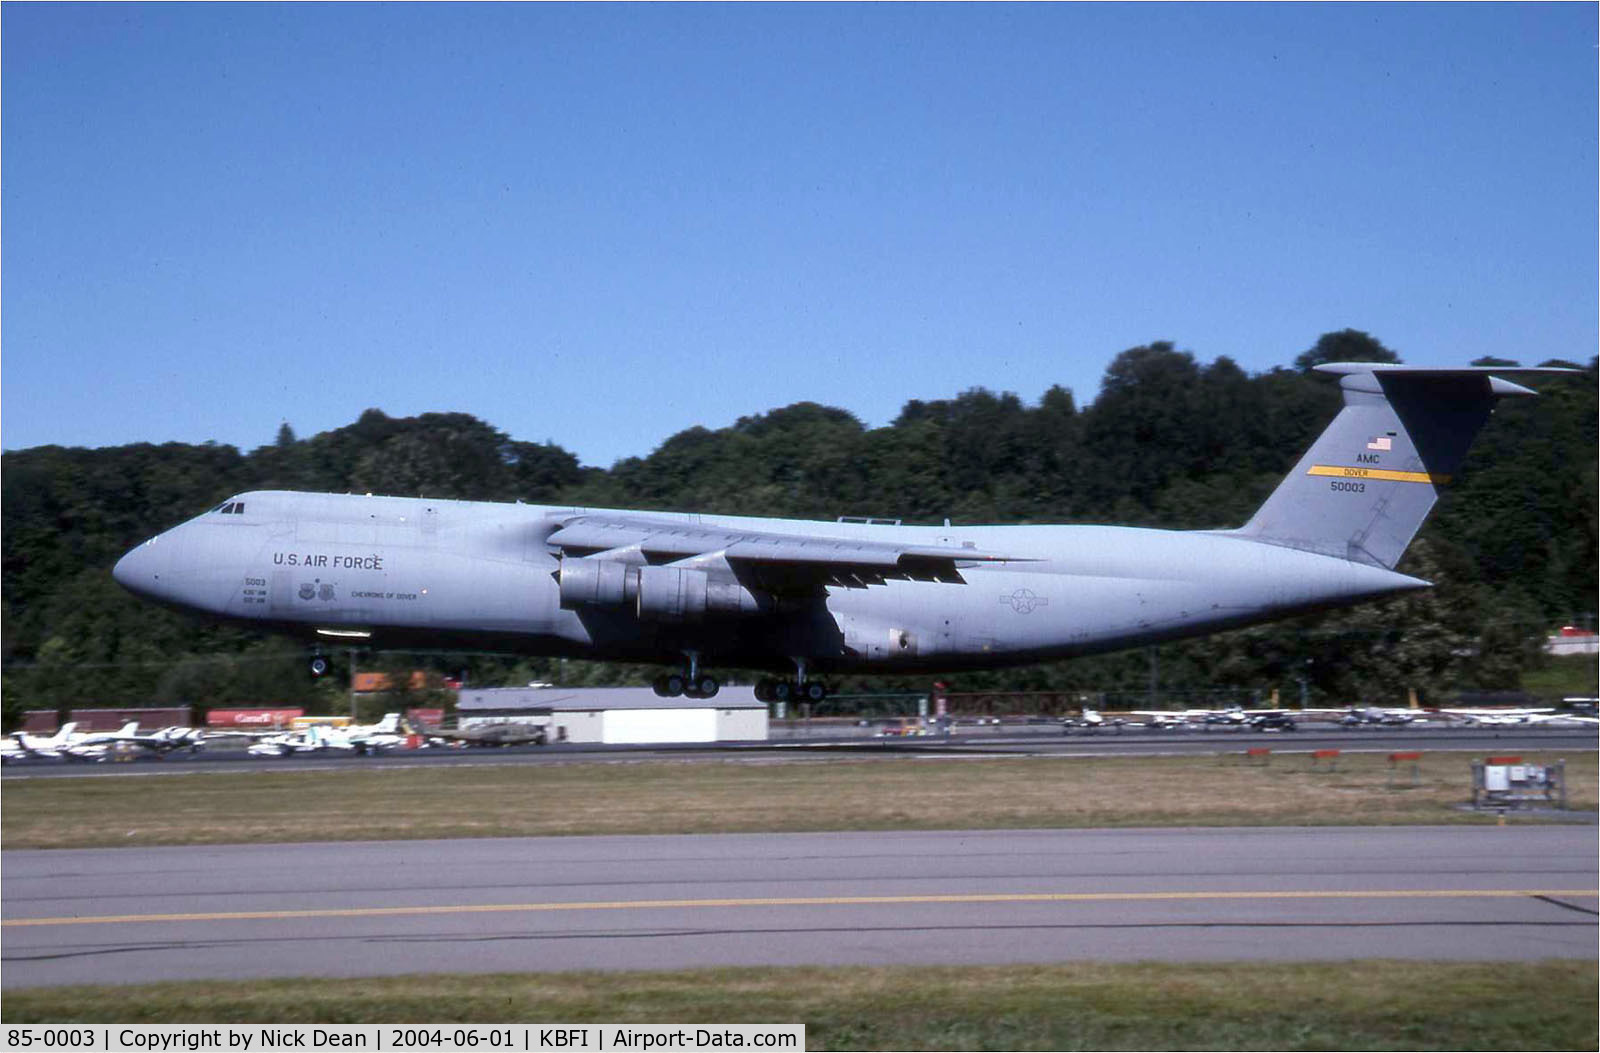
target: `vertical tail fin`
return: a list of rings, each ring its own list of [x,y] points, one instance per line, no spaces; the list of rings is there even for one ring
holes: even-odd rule
[[[1533,391],[1490,374],[1495,373],[1566,373],[1572,370],[1485,367],[1448,369],[1362,363],[1331,363],[1316,368],[1340,376],[1345,406],[1285,479],[1237,535],[1266,543],[1311,551],[1393,570],[1435,502],[1439,491],[1457,473],[1470,444],[1501,397],[1534,395]]]

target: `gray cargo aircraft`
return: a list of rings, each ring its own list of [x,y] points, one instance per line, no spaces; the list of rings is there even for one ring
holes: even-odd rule
[[[1570,370],[1446,369],[1341,362],[1317,367],[1341,378],[1345,406],[1246,525],[1232,530],[1183,531],[1086,525],[912,526],[878,520],[833,522],[283,491],[246,492],[135,547],[114,566],[115,580],[142,596],[194,613],[335,644],[377,647],[466,649],[679,664],[682,670],[656,679],[660,694],[712,697],[719,686],[708,665],[793,672],[757,685],[762,700],[826,697],[819,673],[957,670],[1073,657],[1217,631],[1425,588],[1429,583],[1393,570],[1499,397],[1535,394],[1493,373]]]

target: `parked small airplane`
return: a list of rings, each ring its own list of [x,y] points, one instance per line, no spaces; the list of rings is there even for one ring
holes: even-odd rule
[[[1588,717],[1600,716],[1600,700],[1586,696],[1572,696],[1563,698],[1562,703],[1563,710],[1575,716]]]
[[[1593,726],[1600,726],[1600,717],[1570,712],[1556,712],[1542,714],[1530,714],[1527,723],[1537,725],[1554,725],[1566,727]]]
[[[373,752],[395,748],[404,744],[406,739],[402,724],[401,713],[391,711],[375,724],[367,725],[351,725],[343,730],[343,737],[361,752]]]
[[[53,759],[97,759],[104,754],[103,748],[96,753],[90,748],[88,752],[79,752],[78,745],[83,737],[76,732],[77,722],[66,722],[51,736],[41,736],[23,732],[15,732],[0,744],[0,759],[15,760],[25,757],[33,757]]]
[[[116,731],[102,732],[79,732],[75,730],[67,736],[66,744],[57,747],[59,753],[71,759],[84,760],[102,760],[110,749],[126,737],[136,735],[138,725],[136,720],[126,723]]]
[[[1244,726],[1250,723],[1251,715],[1246,713],[1242,706],[1233,703],[1223,709],[1206,712],[1202,719],[1203,731],[1213,727],[1229,727]]]
[[[1250,713],[1246,723],[1250,730],[1260,732],[1280,731],[1285,732],[1296,732],[1299,728],[1299,724],[1287,711],[1257,711]]]
[[[79,732],[77,722],[65,722],[53,736],[43,737],[21,732],[13,734],[0,749],[4,750],[4,758],[11,760],[27,757],[81,761],[103,761],[111,749],[124,742],[134,742],[137,738],[137,720],[124,724],[118,731],[98,732]]]
[[[105,742],[113,747],[136,746],[163,756],[176,750],[187,749],[191,752],[197,752],[203,748],[205,733],[203,729],[176,725],[168,726],[147,734],[138,733],[138,722],[131,722],[115,733],[111,733]]]
[[[1536,707],[1532,708],[1440,708],[1438,713],[1452,720],[1471,726],[1510,726],[1544,722],[1556,714],[1554,707]]]
[[[1203,709],[1193,708],[1180,711],[1133,711],[1132,715],[1141,718],[1144,727],[1151,730],[1196,730],[1207,731],[1217,728],[1249,728],[1255,730],[1296,730],[1297,726],[1289,711],[1274,709],[1257,709],[1247,710],[1236,703],[1220,709]]]
[[[411,722],[411,727],[430,742],[447,743],[465,746],[489,746],[544,745],[549,740],[546,726],[514,721],[507,721],[462,729],[448,729]]]
[[[1134,711],[1133,715],[1141,718],[1145,728],[1152,730],[1191,730],[1194,726],[1190,722],[1186,712],[1164,711]]]
[[[1600,726],[1600,717],[1572,712],[1555,712],[1548,714],[1534,715],[1530,717],[1529,722],[1535,724],[1551,724],[1569,727],[1582,726]]]
[[[132,721],[113,732],[77,732],[77,722],[66,722],[53,736],[43,737],[19,732],[0,740],[0,760],[10,761],[28,757],[74,760],[103,760],[111,750],[123,747],[140,747],[163,755],[175,749],[185,748],[196,751],[202,748],[203,734],[201,729],[178,726],[166,727],[147,735],[138,734],[138,721]]]
[[[1075,730],[1094,732],[1109,729],[1120,733],[1129,722],[1123,717],[1106,718],[1099,710],[1087,706],[1082,708],[1079,718],[1068,718],[1063,721],[1063,734],[1070,734]]]
[[[1419,711],[1402,708],[1362,707],[1351,706],[1339,719],[1340,724],[1347,727],[1368,726],[1401,726],[1414,723],[1427,723],[1426,717]]]
[[[370,733],[358,736],[351,735],[348,730],[317,724],[300,731],[264,737],[247,748],[247,754],[286,757],[302,753],[328,752],[365,755],[378,753],[395,747],[403,743],[403,735],[388,733]]]
[[[140,740],[140,744],[164,754],[174,750],[186,748],[192,753],[203,749],[207,733],[203,728],[175,725],[162,728],[146,737],[148,741]]]
[[[244,492],[134,548],[115,565],[115,580],[139,595],[195,613],[339,645],[488,650],[682,665],[655,684],[660,694],[710,698],[720,686],[707,664],[794,671],[757,683],[757,698],[822,700],[828,691],[818,672],[896,673],[995,667],[1112,651],[1373,600],[1428,587],[1394,568],[1498,399],[1535,393],[1492,374],[1573,372],[1343,363],[1316,367],[1340,378],[1345,406],[1246,525],[1234,530],[1178,531],[1100,526],[906,526],[894,521],[817,521],[279,491]]]
[[[1181,728],[1186,729],[1203,729],[1220,724],[1245,724],[1242,708],[1236,704],[1220,709],[1190,708],[1182,710],[1132,710],[1132,715],[1141,718],[1147,726],[1160,730]]]
[[[247,753],[251,755],[288,757],[298,753],[317,752],[325,748],[323,733],[328,729],[320,724],[300,731],[253,735],[256,740],[247,747]]]

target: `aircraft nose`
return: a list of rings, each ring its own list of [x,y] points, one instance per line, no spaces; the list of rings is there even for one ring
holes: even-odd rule
[[[118,560],[112,571],[113,578],[123,587],[139,596],[158,596],[162,590],[161,576],[166,564],[165,554],[160,543],[162,539],[158,536],[143,543],[128,552]]]

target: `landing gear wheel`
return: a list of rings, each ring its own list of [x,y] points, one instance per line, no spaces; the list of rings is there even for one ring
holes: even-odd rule
[[[321,677],[327,673],[329,666],[328,660],[324,656],[316,655],[310,661],[310,672],[313,677]]]
[[[679,697],[684,695],[687,686],[686,679],[682,674],[673,673],[666,675],[663,679],[664,692],[665,697]]]
[[[711,676],[700,676],[693,684],[692,697],[701,698],[710,698],[716,695],[720,689],[720,685],[717,679]]]
[[[765,703],[774,702],[773,681],[769,678],[760,678],[754,686],[753,691],[756,700]]]
[[[808,702],[819,703],[827,698],[828,692],[826,685],[819,681],[808,681],[802,688],[803,696]]]
[[[772,689],[772,696],[774,701],[786,703],[795,698],[797,685],[793,681],[781,680],[774,683]]]

